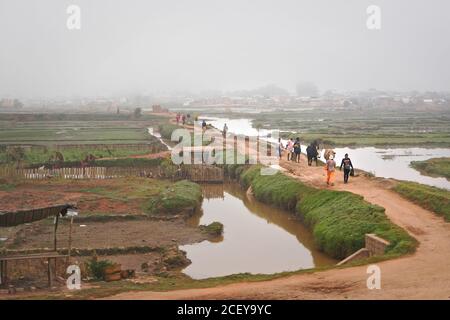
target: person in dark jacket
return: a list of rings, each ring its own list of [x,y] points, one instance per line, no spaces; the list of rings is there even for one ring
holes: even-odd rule
[[[295,141],[293,146],[294,150],[294,161],[298,163],[300,162],[301,148],[300,138],[298,136]]]
[[[309,167],[310,166],[312,165],[312,161],[315,160],[316,164],[317,167],[318,163],[318,147],[316,143],[314,142],[312,142],[307,148],[306,150],[308,162]]]
[[[353,169],[353,165],[347,153],[345,156],[342,160],[341,162],[340,169],[342,172],[342,167],[344,167],[344,183],[348,183],[349,176],[351,172]]]
[[[203,120],[202,125],[202,131],[205,132],[207,128],[207,124],[205,120]]]

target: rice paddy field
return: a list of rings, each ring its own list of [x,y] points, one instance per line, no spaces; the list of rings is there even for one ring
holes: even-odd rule
[[[152,151],[157,152],[165,149],[156,138],[148,133],[148,127],[154,126],[166,119],[152,115],[143,115],[136,120],[128,115],[114,114],[65,114],[61,113],[49,114],[29,114],[0,114],[0,163],[16,162],[20,160],[27,164],[43,163],[49,161],[56,152],[60,152],[66,161],[77,161],[82,160],[88,155],[92,155],[97,158],[122,157],[149,153],[149,148],[153,148]]]
[[[118,143],[136,143],[148,141],[149,135],[147,129],[150,126],[160,122],[163,119],[157,116],[145,115],[138,119],[131,119],[121,115],[99,114],[0,114],[0,144],[51,144],[56,143],[61,144]]]

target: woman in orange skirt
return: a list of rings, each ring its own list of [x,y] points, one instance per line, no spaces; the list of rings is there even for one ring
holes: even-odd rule
[[[332,155],[330,155],[330,156],[326,163],[325,168],[327,175],[327,181],[326,179],[327,185],[333,186],[334,184],[334,178],[336,163],[334,160],[334,156]]]

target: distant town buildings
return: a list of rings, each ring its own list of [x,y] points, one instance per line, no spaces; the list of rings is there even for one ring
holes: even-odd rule
[[[19,109],[23,107],[23,104],[17,99],[1,99],[0,102],[0,108],[9,109]]]
[[[232,107],[236,108],[241,107],[293,107],[297,106],[302,107],[321,108],[319,107],[346,108],[356,107],[367,108],[378,108],[419,107],[446,106],[450,107],[450,94],[446,93],[411,93],[385,92],[374,90],[368,90],[370,91],[343,93],[337,93],[329,91],[322,95],[312,96],[289,95],[279,96],[264,96],[260,95],[248,96],[226,96],[202,98],[196,98],[188,97],[182,103],[184,107],[223,107],[227,108]]]
[[[168,113],[169,111],[168,109],[160,107],[162,106],[160,105],[153,105],[152,108],[152,112],[155,113]]]
[[[273,86],[262,87],[256,90],[222,93],[218,92],[201,94],[178,93],[176,94],[123,96],[119,97],[89,97],[77,98],[29,99],[22,102],[17,99],[5,98],[0,97],[0,112],[20,109],[25,110],[38,108],[47,111],[76,108],[79,112],[105,112],[123,114],[132,114],[136,108],[141,108],[143,112],[163,113],[168,112],[168,108],[205,108],[214,107],[230,110],[238,108],[293,108],[297,107],[306,108],[411,108],[450,108],[450,92],[393,92],[381,91],[373,89],[365,91],[346,92],[326,91],[322,94],[306,95],[306,93],[315,93],[314,87],[309,88],[304,84],[297,89],[300,94],[290,94]]]

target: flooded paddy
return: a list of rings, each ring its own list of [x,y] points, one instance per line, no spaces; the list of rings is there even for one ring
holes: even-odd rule
[[[401,148],[385,149],[370,147],[353,149],[349,148],[335,148],[337,160],[342,159],[347,152],[356,168],[361,169],[368,172],[372,172],[375,176],[417,182],[450,190],[450,181],[442,177],[433,177],[422,174],[410,166],[411,161],[420,161],[432,158],[446,157],[450,157],[450,149],[440,148],[434,148],[430,149],[424,148]]]
[[[424,175],[410,166],[411,161],[420,161],[432,158],[446,157],[450,157],[450,148],[420,148],[416,147],[402,148],[357,147],[359,148],[333,148],[336,152],[336,158],[338,162],[348,153],[355,167],[362,170],[373,173],[376,177],[391,178],[416,182],[432,186],[448,189],[450,190],[450,181],[445,178],[439,177],[432,177]],[[252,127],[252,119],[230,119],[204,116],[208,123],[221,130],[224,124],[227,124],[230,133],[241,135],[254,136],[258,136],[258,130]],[[259,130],[260,137],[265,137],[273,131],[263,128]],[[302,146],[302,152],[306,152],[306,146]],[[267,139],[270,141],[274,139]]]
[[[249,196],[236,184],[204,185],[205,198],[201,209],[187,221],[193,226],[210,224],[215,221],[221,222],[224,226],[224,235],[214,241],[205,241],[195,244],[182,246],[179,248],[187,252],[187,257],[193,262],[183,272],[195,279],[200,279],[247,272],[252,274],[263,273],[267,274],[285,271],[291,271],[335,264],[336,260],[330,258],[316,249],[311,232],[291,213],[262,203]]]

